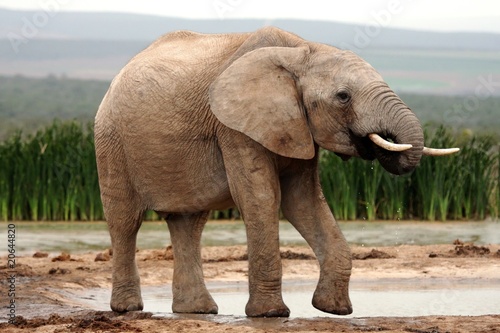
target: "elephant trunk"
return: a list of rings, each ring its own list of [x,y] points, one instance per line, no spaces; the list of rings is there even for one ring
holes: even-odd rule
[[[372,134],[376,134],[386,140],[399,145],[392,148],[386,146],[383,148],[368,139],[365,141],[373,155],[386,170],[394,174],[399,175],[412,171],[418,164],[420,160],[424,146],[424,140],[423,131],[419,121],[415,115],[387,85],[382,83],[375,89],[369,89],[363,99],[368,102],[359,108],[368,114],[358,114],[357,122],[352,129],[355,134],[367,138]]]
[[[399,108],[394,115],[389,122],[387,127],[382,129],[378,134],[385,138],[389,139],[395,143],[402,144],[408,144],[413,147],[400,152],[387,150],[376,145],[374,145],[375,156],[386,170],[394,174],[399,175],[412,171],[418,164],[422,155],[422,151],[424,146],[424,141],[423,132],[419,121],[410,109],[406,108]]]

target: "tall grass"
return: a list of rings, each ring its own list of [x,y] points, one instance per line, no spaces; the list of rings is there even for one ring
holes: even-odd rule
[[[100,200],[95,159],[94,155],[93,136],[91,127],[84,128],[76,122],[63,123],[55,122],[49,127],[23,139],[21,131],[17,133],[8,140],[0,145],[0,215],[3,220],[65,220],[65,221],[102,219],[103,215]]]
[[[423,157],[419,166],[413,173],[403,176],[394,176],[385,171],[378,162],[369,162],[354,158],[344,162],[332,152],[320,151],[320,177],[326,200],[339,220],[373,219],[470,220],[480,220],[489,216],[498,217],[500,213],[500,146],[492,138],[475,136],[457,139],[449,130],[439,128],[432,132],[426,131],[427,145],[436,147],[461,146],[461,152],[452,156],[440,157]],[[19,131],[0,145],[0,220],[44,220],[89,221],[103,219],[96,169],[92,128],[73,122],[66,123],[57,122],[26,138]],[[237,210],[213,211],[211,218],[233,218],[238,216]],[[155,212],[148,212],[145,219],[159,219]]]
[[[378,207],[378,213],[376,217],[380,219],[391,220],[400,220],[404,218],[413,218],[409,207],[411,195],[412,195],[410,185],[411,185],[410,176],[395,176],[383,171],[382,175],[383,175],[380,185],[380,189],[377,194]],[[379,164],[377,168],[382,169]]]
[[[459,154],[441,157],[422,157],[420,164],[410,175],[396,177],[386,173],[378,163],[350,160],[344,163],[332,153],[322,151],[321,168],[321,179],[327,200],[338,219],[396,219],[449,220],[481,220],[489,216],[498,218],[500,209],[500,153],[493,139],[489,137],[474,137],[458,140],[447,129],[440,127],[433,133],[426,131],[427,146],[438,147],[450,147],[458,145],[462,148]],[[343,181],[347,174],[355,177],[357,181],[347,184]],[[342,189],[353,185],[357,192],[354,196]],[[343,211],[348,201],[356,207],[351,207],[349,217]]]
[[[340,159],[336,156],[329,152],[322,150],[320,153],[320,164],[326,166],[334,166],[322,168],[320,175],[325,197],[337,217],[338,218],[344,220],[355,219],[357,215],[357,198],[359,190],[358,176],[348,170],[350,168],[341,168],[335,167],[339,162]],[[349,160],[349,163],[356,164],[356,161]],[[350,169],[357,167],[352,165]]]
[[[417,207],[416,215],[432,221],[437,219],[442,220],[446,220],[450,204],[451,197],[455,190],[464,192],[458,185],[455,177],[458,176],[458,171],[465,166],[457,164],[459,155],[455,154],[450,156],[429,158],[424,156],[421,161],[419,168],[415,171],[412,184],[420,203]],[[451,136],[445,129],[440,127],[432,137],[427,132],[424,136],[433,138],[427,141],[427,145],[433,147],[452,147],[455,143]],[[457,196],[463,199],[463,193]]]

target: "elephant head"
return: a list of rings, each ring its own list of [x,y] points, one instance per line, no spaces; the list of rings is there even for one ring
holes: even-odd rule
[[[210,87],[210,103],[213,114],[226,126],[244,133],[278,155],[309,160],[315,153],[315,143],[321,147],[336,153],[344,158],[355,156],[371,160],[376,158],[386,170],[397,175],[411,171],[418,165],[422,154],[450,153],[457,150],[439,151],[425,148],[422,128],[416,116],[389,87],[372,66],[350,51],[345,51],[321,44],[308,43],[295,47],[270,47],[260,48],[247,53],[233,61],[217,78]]]

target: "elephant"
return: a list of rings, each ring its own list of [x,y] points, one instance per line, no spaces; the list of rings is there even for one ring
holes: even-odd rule
[[[298,231],[313,250],[320,266],[319,280],[312,301],[313,306],[327,313],[345,315],[353,313],[348,291],[351,268],[350,249],[323,195],[318,176],[318,157],[320,147],[347,159],[353,156],[368,160],[377,159],[388,172],[398,175],[412,171],[418,164],[423,154],[442,154],[454,151],[425,149],[423,131],[416,116],[388,86],[377,71],[353,52],[306,40],[275,27],[265,27],[250,33],[204,34],[187,31],[175,31],[162,36],[130,60],[112,81],[97,111],[94,129],[96,156],[101,197],[113,249],[111,309],[118,312],[143,310],[138,270],[135,262],[136,238],[146,210],[153,210],[166,220],[171,237],[174,256],[172,312],[216,314],[219,308],[206,288],[203,275],[200,239],[210,211],[237,207],[243,219],[247,236],[249,299],[244,310],[248,317],[287,317],[291,313],[281,297],[282,270],[279,246],[279,227],[280,212]]]

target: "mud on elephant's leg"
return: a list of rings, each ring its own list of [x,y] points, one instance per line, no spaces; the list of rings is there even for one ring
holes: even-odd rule
[[[341,315],[346,315],[352,313],[352,306],[349,298],[348,289],[351,270],[351,255],[349,247],[324,198],[314,165],[307,168],[299,168],[305,171],[282,180],[282,209],[285,216],[300,233],[312,248],[318,259],[320,266],[320,278],[312,302],[314,307],[325,312]]]
[[[142,213],[127,215],[121,214],[121,218],[112,214],[107,214],[108,225],[112,243],[113,253],[112,286],[112,292],[110,305],[112,310],[118,312],[135,311],[139,311],[143,309],[143,304],[140,287],[140,280],[135,259],[137,233],[140,227],[142,220]]]
[[[195,313],[218,314],[218,307],[209,293],[205,284],[203,275],[200,242],[202,232],[208,216],[208,212],[203,212],[198,214],[182,214],[168,215],[167,222],[171,237],[174,255],[173,298],[172,309],[174,313]]]

